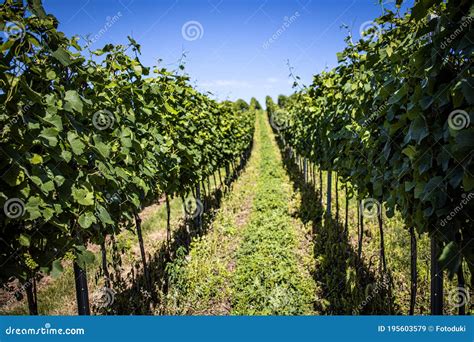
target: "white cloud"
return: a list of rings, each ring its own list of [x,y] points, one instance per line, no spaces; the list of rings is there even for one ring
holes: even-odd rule
[[[250,83],[246,81],[236,80],[231,79],[227,80],[222,79],[220,80],[215,80],[202,82],[201,81],[200,86],[205,87],[233,87],[250,88],[254,86]]]
[[[274,77],[270,77],[266,79],[267,84],[268,83],[272,83],[272,84],[280,82],[279,81],[279,79]]]
[[[261,87],[268,88],[272,88],[274,84],[281,82],[279,78],[272,77],[268,77],[259,81],[249,82],[244,80],[228,79],[221,79],[198,82],[201,87],[214,87],[212,88],[221,87],[223,88],[226,87],[253,88],[256,86]]]

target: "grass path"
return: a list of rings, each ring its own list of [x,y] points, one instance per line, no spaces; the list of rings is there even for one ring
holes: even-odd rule
[[[229,196],[225,198],[209,234],[195,241],[188,256],[177,260],[169,269],[172,283],[168,305],[169,314],[177,313],[186,314],[235,314],[239,315],[296,314],[313,314],[316,286],[309,271],[314,265],[309,228],[293,217],[294,207],[299,201],[298,194],[294,193],[289,179],[284,170],[279,151],[264,113],[260,112],[257,119],[252,155],[244,172],[235,183]]]
[[[258,165],[260,157],[261,143],[257,136],[254,140],[252,153],[244,171],[232,185],[230,191],[225,197],[208,233],[192,242],[189,254],[180,256],[178,251],[178,259],[168,266],[170,289],[168,293],[165,314],[225,315],[231,313],[232,283],[232,276],[235,269],[236,251],[241,243],[243,228],[247,225],[255,196],[255,189],[259,172]]]
[[[237,265],[233,280],[233,314],[257,315],[274,314],[292,315],[303,314],[312,314],[315,298],[315,285],[309,271],[311,267],[311,243],[308,243],[305,227],[291,215],[294,204],[300,202],[295,199],[299,195],[294,193],[289,179],[284,169],[279,151],[266,118],[262,114],[258,116],[259,123],[257,133],[260,137],[261,146],[259,162],[259,175],[255,192],[254,208],[251,214],[249,223],[245,230],[242,243],[237,253]]]

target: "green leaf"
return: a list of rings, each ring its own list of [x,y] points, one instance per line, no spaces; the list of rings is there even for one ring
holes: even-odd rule
[[[42,207],[44,203],[43,202],[40,197],[33,196],[35,197],[30,197],[25,205],[25,209],[26,211],[29,215],[29,220],[34,220],[40,217],[41,217]]]
[[[412,9],[411,14],[412,12],[412,18],[419,20],[423,18],[427,15],[428,11],[433,5],[436,1],[434,0],[420,0],[418,1],[417,1]]]
[[[45,208],[42,213],[43,218],[44,216],[45,221],[49,221],[53,216],[55,213],[55,211],[53,209],[49,208]]]
[[[65,160],[67,162],[69,162],[70,161],[72,157],[72,153],[70,151],[64,150],[61,153],[61,158]]]
[[[337,52],[336,54],[338,63],[342,62],[345,58],[344,54],[341,52]]]
[[[474,189],[474,177],[471,177],[469,173],[470,172],[464,172],[462,183],[465,191],[470,191]]]
[[[97,220],[93,213],[88,211],[79,216],[78,222],[81,227],[85,229],[89,228],[92,224],[97,222]]]
[[[41,190],[46,194],[50,193],[49,192],[54,190],[54,182],[52,181],[47,181],[41,185]]]
[[[151,109],[149,108],[143,107],[142,110],[145,114],[151,116],[153,113]]]
[[[425,187],[425,183],[423,182],[417,182],[415,186],[415,188],[414,195],[415,199],[419,199],[423,193]]]
[[[77,253],[76,254],[76,261],[81,268],[85,269],[87,265],[93,263],[95,260],[95,256],[92,252],[87,250],[84,246],[76,246]]]
[[[77,134],[71,131],[70,130],[67,134],[67,139],[70,144],[73,151],[75,155],[81,155],[84,151],[85,144],[82,142]]]
[[[41,155],[36,154],[32,154],[34,155],[29,159],[31,164],[35,165],[43,163],[43,159]]]
[[[421,114],[414,119],[410,125],[409,131],[408,134],[409,138],[414,140],[419,144],[427,135],[428,137],[428,127],[424,118]]]
[[[398,91],[396,91],[394,95],[389,99],[388,104],[393,104],[397,103],[406,95],[408,91],[408,87],[405,82],[402,86]]]
[[[94,196],[93,192],[91,192],[84,188],[79,189],[73,188],[72,193],[74,200],[79,204],[86,206],[90,206],[94,204]]]
[[[432,166],[433,157],[431,151],[427,151],[419,158],[418,162],[420,175],[421,174],[422,174],[429,170]]]
[[[41,137],[47,140],[49,145],[53,147],[57,145],[58,141],[57,137],[59,133],[59,130],[56,128],[50,127],[52,128],[44,128],[39,135],[39,137]]]
[[[143,71],[141,66],[139,65],[134,65],[133,68],[134,71],[137,76],[138,76],[142,75]]]
[[[52,56],[59,61],[62,65],[67,66],[68,66],[72,63],[72,59],[68,51],[61,47],[60,47],[52,53]]]
[[[72,112],[76,111],[77,112],[82,113],[83,109],[83,104],[81,99],[77,91],[73,90],[68,90],[65,95],[64,101],[65,101],[64,109],[67,111]]]
[[[53,71],[55,70],[48,70],[46,74],[47,79],[50,80],[54,80],[56,77],[57,76],[55,72]]]
[[[38,18],[42,19],[46,19],[47,17],[47,15],[43,7],[41,0],[31,0],[28,2],[28,6],[32,13],[34,13]]]
[[[98,141],[100,142],[96,142],[94,146],[97,151],[99,152],[102,157],[107,158],[108,158],[110,154],[110,150],[108,145],[104,144],[105,143]]]
[[[19,244],[23,246],[28,247],[30,246],[30,237],[23,234],[20,234],[19,239],[18,237]]]
[[[114,224],[108,212],[103,206],[99,205],[97,205],[97,215],[101,222],[105,224]]]
[[[167,111],[173,114],[177,114],[177,111],[167,103],[165,102],[164,104]]]
[[[32,89],[23,77],[22,77],[19,82],[21,88],[29,98],[32,102],[37,103],[41,103],[42,101],[42,95]]]
[[[25,177],[25,176],[24,172],[20,169],[18,165],[14,164],[8,168],[8,169],[1,177],[1,179],[5,181],[8,185],[12,187],[16,186],[20,184],[24,181]]]
[[[415,146],[411,145],[408,145],[407,147],[402,150],[402,153],[409,157],[412,162],[416,154],[416,150]]]
[[[56,175],[54,178],[54,182],[58,185],[56,186],[61,186],[64,182],[65,181],[65,177],[61,175]]]
[[[424,189],[423,192],[423,196],[422,201],[426,201],[435,195],[437,191],[442,191],[443,177],[437,176],[436,177],[432,177],[426,184]]]
[[[46,122],[49,123],[54,126],[60,131],[64,130],[63,129],[62,121],[61,117],[57,114],[53,114],[49,113],[42,119]]]

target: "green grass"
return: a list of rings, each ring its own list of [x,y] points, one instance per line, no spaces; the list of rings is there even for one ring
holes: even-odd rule
[[[301,270],[298,265],[297,251],[299,247],[298,235],[294,226],[289,207],[292,195],[287,178],[268,124],[263,115],[259,115],[259,129],[256,134],[260,134],[261,148],[259,166],[259,174],[255,191],[254,207],[250,216],[250,221],[244,232],[242,243],[237,254],[237,263],[233,283],[232,314],[243,315],[287,315],[312,314],[315,298],[315,285],[309,274]]]
[[[254,190],[258,174],[257,168],[260,155],[260,143],[258,137],[255,137],[252,153],[243,173],[232,185],[231,191],[225,196],[207,234],[192,241],[188,256],[183,249],[174,262],[168,264],[168,275],[170,282],[170,287],[167,297],[165,314],[206,314],[221,315],[230,313],[230,299],[232,295],[232,279],[236,250],[241,240],[243,228],[247,221],[250,210],[253,205]]]

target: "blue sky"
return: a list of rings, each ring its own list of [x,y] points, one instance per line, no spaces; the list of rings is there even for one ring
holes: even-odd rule
[[[179,0],[43,0],[47,13],[53,13],[60,21],[60,29],[70,36],[91,34],[96,40],[90,48],[97,49],[108,43],[126,43],[129,34],[142,45],[142,61],[146,66],[156,65],[162,59],[160,65],[175,70],[184,51],[185,55],[186,72],[191,76],[192,82],[199,90],[212,92],[218,100],[243,98],[247,101],[253,96],[263,102],[266,95],[291,94],[292,90],[287,60],[305,85],[310,83],[313,74],[336,65],[336,53],[344,48],[344,38],[348,32],[340,26],[345,24],[352,28],[353,36],[359,39],[359,30],[362,24],[382,14],[382,7],[374,0]]]

